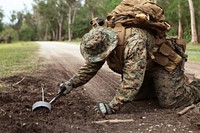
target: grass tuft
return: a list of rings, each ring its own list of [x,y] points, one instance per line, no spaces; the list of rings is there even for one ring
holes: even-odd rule
[[[186,54],[188,54],[188,61],[191,62],[200,63],[200,44],[188,44],[187,47]]]
[[[0,77],[6,77],[21,73],[23,73],[29,71],[29,72],[37,67],[37,63],[36,62],[37,58],[37,54],[36,53],[38,49],[38,44],[33,43],[29,42],[17,42],[19,43],[5,44],[0,44]]]

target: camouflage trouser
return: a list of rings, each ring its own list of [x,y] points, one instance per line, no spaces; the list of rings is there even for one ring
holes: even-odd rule
[[[154,91],[160,105],[161,106],[166,108],[170,108],[191,105],[189,104],[196,103],[200,100],[200,80],[192,81],[194,82],[189,83],[187,78],[184,74],[179,65],[177,69],[172,72],[171,73],[165,70],[161,67],[155,67],[155,69],[146,72],[145,78],[143,84],[139,93],[137,97],[144,98],[152,94],[152,89],[152,87]],[[151,89],[149,89],[147,88],[151,88]]]
[[[190,83],[188,82],[188,78],[184,75],[184,71],[181,70],[181,65],[175,69],[173,72],[169,72],[164,69],[164,68],[159,66],[155,67],[151,70],[146,71],[143,83],[141,88],[138,93],[134,99],[134,100],[143,99],[144,99],[155,96],[158,100],[160,106],[166,108],[176,108],[182,106],[187,106],[193,103],[197,103],[200,99],[200,80],[196,80]],[[114,110],[116,107],[116,110],[120,108],[119,106],[123,106],[123,102],[115,98],[110,103],[110,105],[114,107]]]

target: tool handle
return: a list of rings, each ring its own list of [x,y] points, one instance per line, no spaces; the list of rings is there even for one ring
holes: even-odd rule
[[[52,103],[56,100],[62,95],[60,94],[59,94],[53,98],[49,103],[51,104]]]
[[[65,94],[63,93],[59,93],[49,102],[50,104],[57,100],[57,99],[66,94],[69,94],[71,92],[66,93]]]
[[[44,86],[45,85],[41,84],[42,92],[42,101],[44,101]]]

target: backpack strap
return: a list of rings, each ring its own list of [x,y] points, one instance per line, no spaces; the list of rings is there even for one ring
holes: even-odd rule
[[[117,34],[118,38],[118,43],[116,48],[115,49],[117,58],[119,59],[120,63],[124,64],[122,63],[124,63],[124,58],[123,54],[124,54],[125,43],[125,39],[129,36],[130,36],[132,32],[132,28],[127,28],[121,25],[123,24],[119,23],[116,23],[114,29],[113,27],[113,31]]]

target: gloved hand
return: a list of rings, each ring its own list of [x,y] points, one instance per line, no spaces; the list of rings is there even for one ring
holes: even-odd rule
[[[70,82],[66,82],[64,83],[60,83],[59,86],[59,92],[57,93],[62,94],[65,92],[66,94],[70,93],[73,88],[72,84]]]
[[[96,107],[95,105],[95,109],[96,111],[104,116],[107,114],[113,114],[115,112],[111,107],[109,104],[103,103],[99,103]]]

